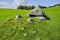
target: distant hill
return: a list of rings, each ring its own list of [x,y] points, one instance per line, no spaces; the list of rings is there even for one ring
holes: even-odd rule
[[[56,4],[56,5],[53,6],[55,7],[60,7],[60,4]]]
[[[49,8],[54,7],[60,7],[60,4],[56,4],[52,6],[49,6]]]

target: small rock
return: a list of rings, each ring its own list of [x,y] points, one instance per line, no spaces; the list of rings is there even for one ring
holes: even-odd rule
[[[38,17],[42,20],[46,20],[46,18],[42,16],[43,17]]]
[[[28,21],[29,23],[33,23],[31,22],[35,21],[31,18],[29,18]]]
[[[21,18],[20,14],[18,14],[17,13],[16,18]]]

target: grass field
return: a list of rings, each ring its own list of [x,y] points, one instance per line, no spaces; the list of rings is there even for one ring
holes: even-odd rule
[[[0,40],[60,40],[60,8],[47,8],[43,9],[43,10],[47,16],[49,16],[51,20],[48,20],[41,22],[40,19],[37,19],[33,18],[34,22],[32,23],[28,23],[27,20],[29,17],[28,18],[27,13],[31,10],[21,10],[7,9],[0,9]],[[19,19],[15,19],[16,14],[18,14],[19,13],[21,13],[19,14],[23,17]],[[21,29],[24,28],[24,30]]]

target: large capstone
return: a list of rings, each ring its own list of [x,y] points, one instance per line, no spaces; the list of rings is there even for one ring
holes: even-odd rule
[[[44,15],[43,11],[41,11],[43,10],[38,7],[34,8],[31,12],[30,11],[28,15],[31,17],[39,17],[43,15]]]

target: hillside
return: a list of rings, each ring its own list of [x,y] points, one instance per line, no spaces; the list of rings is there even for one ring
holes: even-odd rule
[[[38,19],[33,18],[34,22],[32,23],[30,23],[26,20],[29,18],[26,14],[30,11],[28,10],[19,10],[5,9],[0,9],[0,20],[1,18],[0,23],[0,40],[60,40],[60,8],[45,8],[47,9],[43,9],[47,16],[48,15],[49,16],[51,20],[47,20],[42,22]],[[15,19],[15,15],[18,13],[21,13],[19,14],[23,17],[19,19]]]

